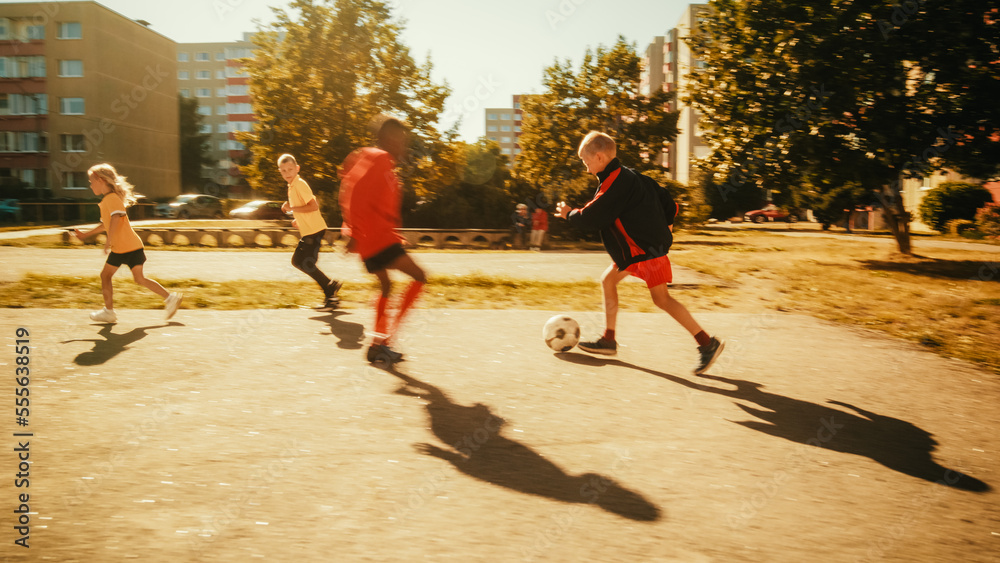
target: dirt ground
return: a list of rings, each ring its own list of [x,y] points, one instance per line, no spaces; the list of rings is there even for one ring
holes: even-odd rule
[[[366,311],[182,311],[169,323],[156,311],[123,310],[112,328],[91,324],[82,310],[6,309],[0,317],[4,370],[15,369],[14,333],[19,326],[31,332],[30,426],[17,428],[11,411],[3,418],[2,539],[4,561],[417,561],[1000,561],[1000,385],[995,376],[893,339],[796,315],[701,314],[703,324],[727,339],[726,353],[705,377],[693,377],[694,342],[663,314],[623,313],[619,325],[620,354],[614,359],[550,352],[541,341],[540,328],[552,311],[417,310],[399,339],[407,360],[389,372],[362,361]],[[30,492],[30,549],[14,545],[17,493]],[[19,440],[30,440],[30,488],[14,488]],[[603,325],[595,313],[571,313],[590,335]],[[14,377],[5,377],[0,393],[8,405],[15,399]]]

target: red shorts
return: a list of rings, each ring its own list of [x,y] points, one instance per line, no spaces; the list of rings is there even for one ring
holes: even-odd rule
[[[636,263],[631,265],[626,268],[626,272],[643,280],[649,289],[665,283],[670,283],[672,280],[672,269],[668,256],[664,256]]]

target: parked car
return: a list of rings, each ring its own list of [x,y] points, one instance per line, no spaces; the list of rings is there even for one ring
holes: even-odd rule
[[[19,218],[20,208],[18,200],[14,199],[7,199],[3,200],[0,200],[0,221],[15,221]]]
[[[177,218],[184,219],[198,217],[223,218],[222,201],[218,197],[200,194],[185,194],[176,197],[172,202],[157,204],[155,213],[157,217]]]
[[[744,221],[748,222],[761,223],[769,221],[785,221],[793,223],[798,221],[798,216],[786,210],[780,208],[772,204],[770,204],[761,209],[747,212],[744,216]]]
[[[281,208],[284,202],[280,201],[255,200],[248,203],[240,207],[229,212],[230,219],[280,220],[285,219],[291,219],[290,215],[282,211]]]

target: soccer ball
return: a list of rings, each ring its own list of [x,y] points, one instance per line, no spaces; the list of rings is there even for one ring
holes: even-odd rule
[[[543,328],[543,338],[545,342],[549,347],[557,352],[565,352],[573,348],[579,340],[580,336],[580,328],[578,322],[566,315],[556,315],[549,319],[545,324]]]

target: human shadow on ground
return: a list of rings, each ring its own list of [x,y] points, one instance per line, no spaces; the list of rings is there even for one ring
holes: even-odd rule
[[[1000,258],[993,261],[950,260],[921,257],[908,257],[907,259],[898,261],[872,260],[863,260],[859,263],[865,269],[877,271],[898,272],[932,278],[966,280],[976,280],[1000,282]]]
[[[601,358],[570,352],[556,355],[562,359],[577,364],[593,366],[620,366],[651,374],[692,389],[753,403],[761,408],[756,408],[737,402],[737,406],[759,420],[733,421],[737,424],[774,436],[816,447],[867,457],[892,470],[921,479],[962,490],[981,493],[991,491],[991,486],[981,480],[941,465],[934,460],[932,454],[938,444],[930,433],[909,422],[877,414],[841,401],[829,400],[830,404],[840,406],[852,412],[764,391],[760,383],[701,374],[700,378],[726,384],[729,388],[700,383],[619,360]]]
[[[112,332],[114,325],[106,324],[97,333],[105,339],[79,339],[63,341],[63,344],[73,342],[95,342],[92,350],[80,353],[74,360],[77,365],[88,366],[103,364],[124,351],[132,344],[145,337],[148,330],[177,326],[185,326],[181,323],[175,321],[170,323],[136,328],[126,333],[116,334]]]
[[[450,463],[459,471],[474,478],[523,493],[540,496],[568,503],[593,504],[609,512],[637,521],[655,521],[661,518],[660,510],[640,494],[624,487],[610,477],[594,473],[571,475],[530,447],[502,435],[504,420],[492,412],[488,406],[480,403],[470,406],[455,403],[439,388],[400,372],[395,367],[385,370],[399,378],[406,384],[395,393],[425,399],[432,432],[446,447],[420,443],[415,447],[422,453],[437,457]],[[613,471],[618,462],[611,465]]]
[[[339,317],[348,313],[345,311],[335,310],[325,315],[316,317],[311,317],[310,320],[318,320],[328,323],[331,329],[331,333],[338,338],[337,346],[342,349],[355,350],[363,348],[364,332],[364,327],[362,324],[340,320]]]

